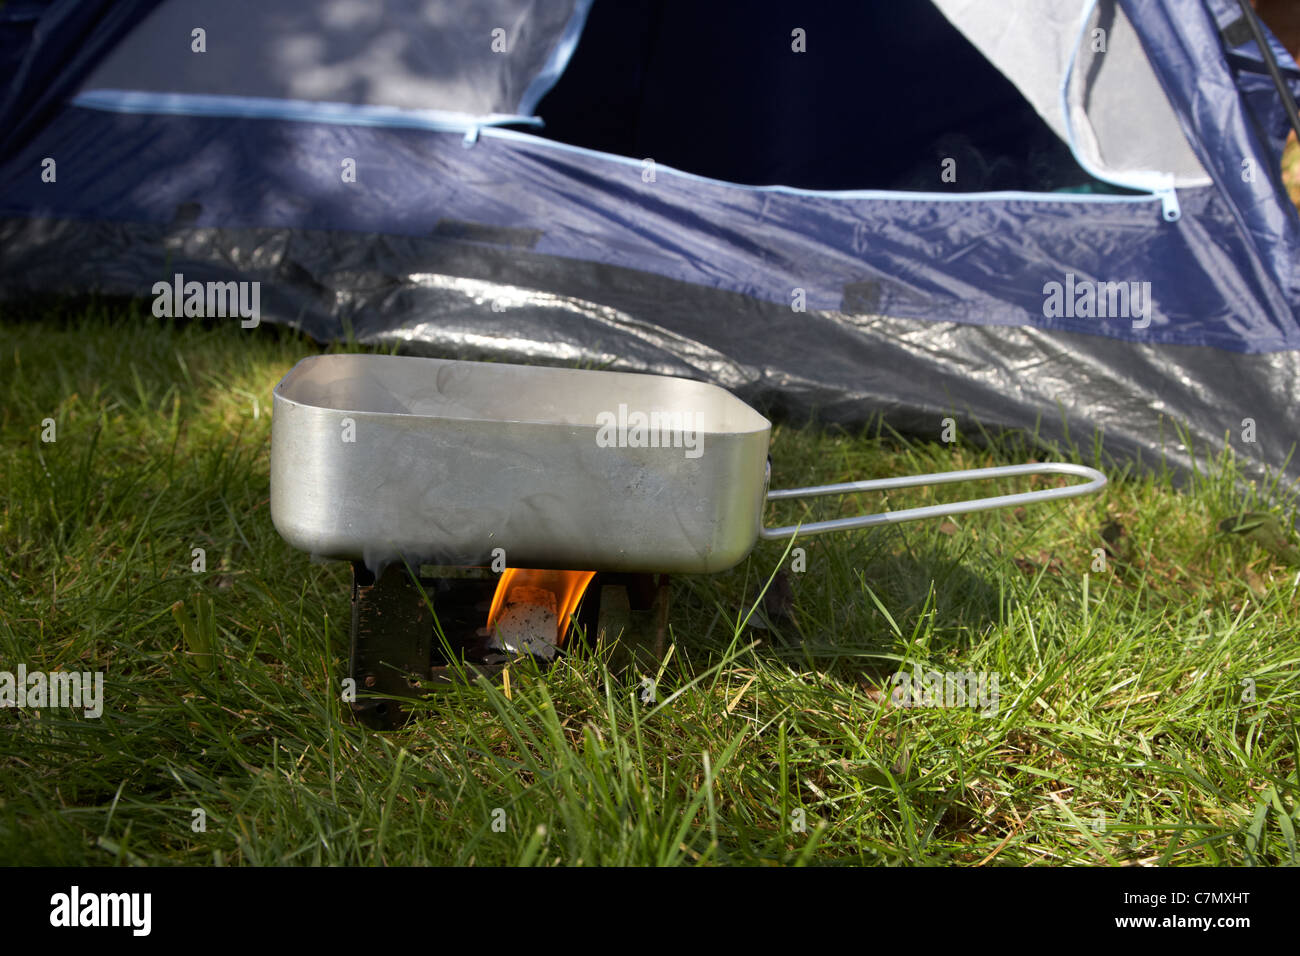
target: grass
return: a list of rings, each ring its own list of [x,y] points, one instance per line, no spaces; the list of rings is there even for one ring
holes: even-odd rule
[[[1282,171],[1283,181],[1291,200],[1300,212],[1300,142],[1293,131],[1289,136],[1284,151],[1282,161]]]
[[[0,860],[22,864],[1130,864],[1297,864],[1300,623],[1296,570],[1252,537],[1218,532],[1219,521],[1243,511],[1267,512],[1291,528],[1292,505],[1277,493],[1240,482],[1232,458],[1213,460],[1180,492],[1169,474],[1115,470],[1103,495],[1038,507],[803,541],[803,572],[778,543],[762,544],[733,572],[675,579],[670,646],[653,705],[638,702],[642,674],[611,669],[607,645],[577,652],[545,675],[514,667],[509,688],[485,682],[437,695],[408,729],[381,735],[353,725],[339,696],[348,650],[348,567],[313,563],[281,541],[268,518],[269,390],[291,364],[318,347],[286,331],[176,325],[102,303],[53,315],[0,318],[0,669],[104,670],[107,700],[99,720],[68,710],[0,710]],[[1032,452],[1011,438],[987,448],[904,442],[890,435],[776,427],[773,437],[774,487],[1013,462]],[[893,706],[890,675],[914,669],[998,674],[997,711]],[[769,513],[769,523],[805,520],[881,503],[848,499]],[[891,508],[951,498],[941,489],[891,495]],[[206,549],[206,572],[192,572],[193,548]],[[40,441],[45,418],[55,420],[56,442]]]

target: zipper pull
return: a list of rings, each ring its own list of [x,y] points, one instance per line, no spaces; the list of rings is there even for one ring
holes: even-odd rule
[[[1181,210],[1175,188],[1171,185],[1167,185],[1156,190],[1155,195],[1161,200],[1163,219],[1168,222],[1177,222],[1181,217]]]

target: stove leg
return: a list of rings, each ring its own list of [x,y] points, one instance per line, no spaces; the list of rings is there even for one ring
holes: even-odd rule
[[[655,634],[652,649],[656,663],[662,662],[666,653],[666,646],[670,589],[668,574],[659,575],[656,591],[655,608],[656,619]]]
[[[666,653],[667,618],[670,590],[668,574],[600,574],[592,586],[599,586],[599,619],[594,633],[602,636],[605,641],[617,641],[611,663],[618,671],[633,666],[643,670],[656,670]]]
[[[400,726],[409,718],[409,711],[397,700],[360,696],[375,695],[410,698],[417,695],[420,681],[429,679],[432,651],[433,619],[424,595],[404,566],[390,565],[378,579],[361,563],[353,563],[350,672],[359,698],[351,704],[353,713],[360,722],[377,729],[389,729]]]

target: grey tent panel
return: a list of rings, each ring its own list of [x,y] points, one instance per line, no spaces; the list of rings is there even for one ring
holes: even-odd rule
[[[1077,145],[1089,165],[1123,179],[1142,171],[1171,173],[1176,187],[1209,186],[1210,178],[1195,155],[1165,93],[1144,54],[1136,31],[1114,0],[1102,0],[1096,5],[1082,39],[1070,79],[1070,121]]]
[[[81,91],[123,90],[161,94],[267,98],[457,112],[478,116],[517,113],[532,79],[541,73],[579,5],[573,0],[480,0],[455,7],[418,0],[333,0],[315,5],[286,0],[224,0],[219,4],[194,0],[169,0],[147,17],[92,73]],[[204,29],[206,52],[193,51],[192,30]]]
[[[1170,174],[1178,187],[1208,185],[1210,180],[1190,146],[1131,24],[1114,0],[1002,0],[996,4],[978,0],[932,0],[942,13],[1016,86],[1049,126],[1075,149],[1084,165],[1102,178],[1144,189],[1152,184],[1144,174]],[[1068,98],[1061,92],[1069,70]]]

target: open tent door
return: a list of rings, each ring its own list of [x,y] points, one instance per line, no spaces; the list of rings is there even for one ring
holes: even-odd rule
[[[701,5],[683,0],[627,0],[594,6],[572,62],[540,108],[548,138],[731,182],[825,190],[1115,192],[1127,187],[1148,191],[1166,186],[1166,170],[1183,186],[1207,183],[1127,21],[1110,0],[1088,12],[1083,3],[938,1],[903,4],[807,4],[793,10],[776,0]],[[1109,34],[1111,56],[1090,55],[1092,28]],[[1068,122],[1062,86],[1071,77]]]

